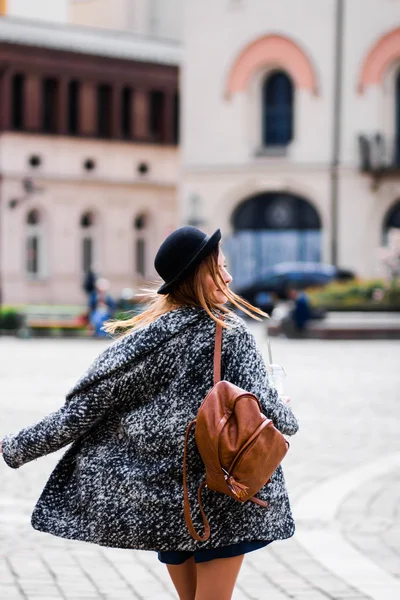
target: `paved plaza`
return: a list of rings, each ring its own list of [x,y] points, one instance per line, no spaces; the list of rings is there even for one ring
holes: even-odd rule
[[[300,423],[299,433],[291,439],[291,446],[283,464],[297,527],[295,535],[289,540],[277,542],[246,556],[233,599],[298,600],[400,600],[400,382],[399,341],[329,341],[272,339],[274,361],[283,364],[288,374],[287,390]],[[29,522],[31,511],[50,472],[62,454],[64,450],[13,470],[0,461],[0,600],[123,600],[127,599],[160,600],[176,598],[165,567],[158,561],[155,553],[108,549],[93,545],[65,540],[34,531]],[[107,342],[91,340],[20,340],[12,338],[0,338],[1,391],[0,398],[0,435],[18,430],[61,406],[65,394]],[[264,325],[250,323],[265,356],[267,352]]]

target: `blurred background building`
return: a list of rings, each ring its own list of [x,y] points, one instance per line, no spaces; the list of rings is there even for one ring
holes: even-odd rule
[[[153,259],[155,250],[170,231],[186,222],[210,232],[220,226],[235,281],[240,285],[260,277],[269,266],[282,261],[319,261],[348,268],[365,277],[379,275],[378,248],[386,243],[389,230],[400,226],[400,3],[396,0],[169,0],[4,0],[0,1],[0,68],[1,282],[3,303],[77,303],[83,300],[82,279],[89,266],[108,278],[115,293],[127,285],[136,286],[154,277]]]
[[[160,242],[179,223],[177,199],[178,171],[178,72],[181,50],[175,39],[176,20],[162,10],[163,4],[155,3],[147,21],[142,15],[146,2],[135,2],[136,11],[132,11],[130,0],[110,2],[68,2],[64,0],[10,0],[2,3],[3,17],[0,21],[1,107],[0,162],[1,186],[1,282],[3,303],[80,304],[84,298],[82,281],[89,268],[107,277],[115,294],[128,285],[138,285],[154,275],[153,257]],[[81,27],[92,23],[98,27],[114,27],[120,31]]]
[[[282,261],[322,261],[353,269],[360,276],[377,275],[378,249],[386,237],[388,228],[400,226],[400,3],[392,0],[281,0],[277,2],[262,0],[186,0],[182,86],[183,174],[182,195],[184,209],[188,208],[191,198],[197,198],[203,219],[211,229],[219,225],[229,240],[234,279],[243,283],[260,276],[269,265]]]

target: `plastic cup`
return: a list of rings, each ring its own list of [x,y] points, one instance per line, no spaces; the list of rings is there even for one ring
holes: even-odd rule
[[[286,373],[281,365],[277,364],[270,364],[271,371],[273,384],[278,393],[279,396],[284,396]]]

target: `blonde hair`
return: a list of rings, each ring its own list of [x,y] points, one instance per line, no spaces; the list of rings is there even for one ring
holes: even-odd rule
[[[218,264],[219,244],[201,262],[194,271],[178,284],[174,288],[170,293],[163,295],[157,294],[158,282],[149,288],[143,288],[144,294],[139,294],[145,298],[143,302],[150,305],[143,312],[131,318],[108,320],[102,328],[111,335],[122,330],[122,336],[127,335],[133,330],[149,324],[162,315],[183,305],[190,306],[202,306],[208,314],[214,321],[219,323],[225,328],[229,328],[226,323],[214,315],[211,310],[223,312],[227,315],[233,313],[226,306],[215,302],[204,283],[206,274],[210,274],[216,288],[227,297],[229,302],[254,319],[261,321],[254,313],[266,317],[270,317],[267,313],[254,306],[238,295],[231,291],[221,276]]]

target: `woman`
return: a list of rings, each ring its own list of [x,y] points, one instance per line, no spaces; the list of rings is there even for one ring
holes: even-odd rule
[[[182,467],[184,434],[188,424],[196,415],[201,402],[213,385],[213,356],[217,316],[224,316],[221,366],[223,378],[258,396],[264,412],[283,434],[292,435],[299,429],[296,418],[270,385],[267,370],[253,337],[242,319],[225,306],[228,301],[256,319],[255,313],[268,316],[233,293],[228,287],[232,279],[226,268],[220,244],[221,234],[219,228],[211,237],[193,227],[182,227],[168,236],[157,252],[154,266],[165,283],[152,296],[148,309],[127,321],[107,323],[107,330],[112,333],[123,328],[126,332],[104,351],[67,395],[65,405],[38,423],[2,440],[4,461],[13,469],[73,442],[51,475],[33,512],[32,524],[35,529],[63,537],[115,547],[158,551],[160,560],[165,563],[181,600],[229,600],[245,553],[277,540],[292,537],[294,524],[281,465],[257,496],[268,501],[268,508],[263,508],[251,502],[242,504],[227,496],[205,489],[202,501],[213,532],[207,542],[197,543],[190,536],[184,521]],[[204,468],[192,437],[188,446],[191,499],[195,500],[197,487],[204,474]],[[202,525],[197,514],[195,525]]]

